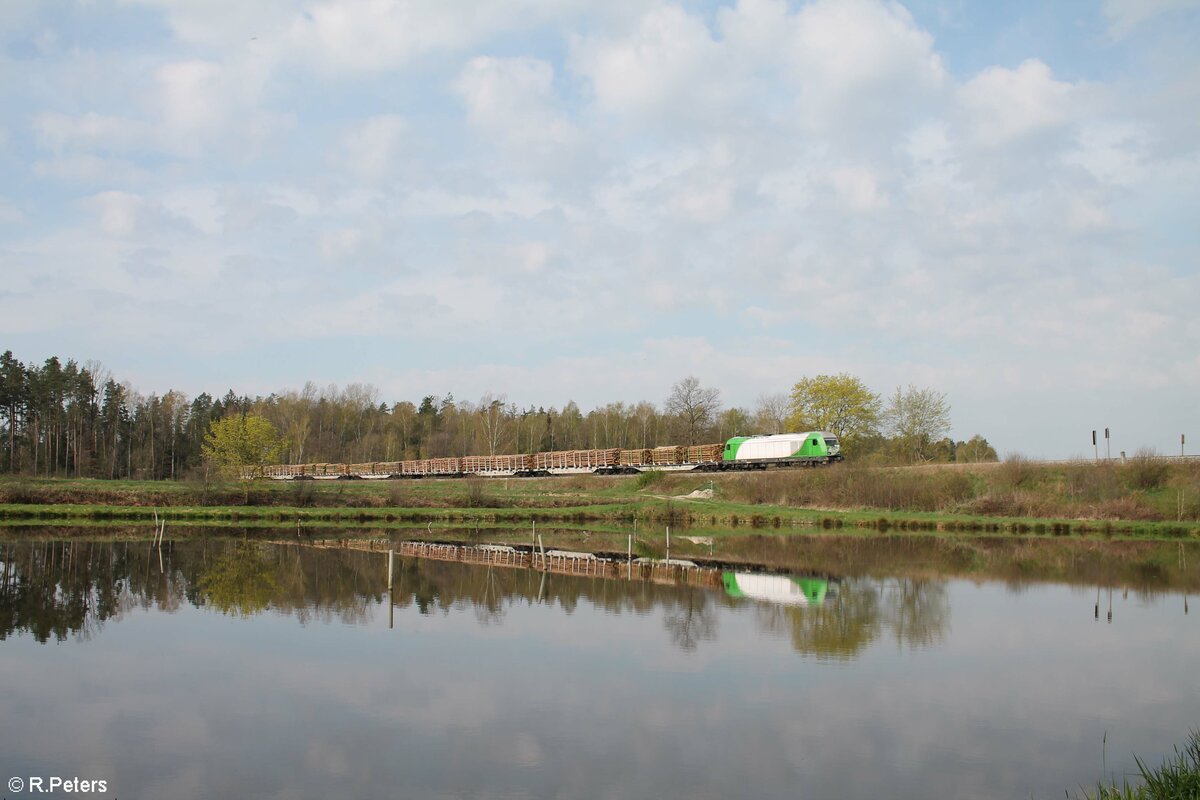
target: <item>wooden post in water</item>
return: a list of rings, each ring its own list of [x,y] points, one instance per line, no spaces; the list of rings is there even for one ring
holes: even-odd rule
[[[389,549],[388,558],[387,583],[387,599],[389,610],[389,630],[394,629],[394,600],[393,596],[394,576],[394,563],[395,549]]]
[[[670,561],[670,530],[669,525],[666,528],[666,562],[669,567]]]
[[[543,570],[547,570],[547,563],[545,551],[544,544],[540,535],[538,537],[538,543],[541,553],[541,565]]]

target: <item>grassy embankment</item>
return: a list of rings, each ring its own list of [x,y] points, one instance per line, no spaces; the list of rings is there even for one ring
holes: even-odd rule
[[[209,483],[6,478],[0,481],[0,521],[141,521],[159,514],[177,522],[247,524],[417,524],[505,525],[527,523],[628,525],[638,521],[713,529],[818,527],[826,529],[1037,535],[1097,534],[1165,538],[1194,537],[1200,534],[1200,465],[1147,458],[1123,464],[1035,464],[1018,458],[999,464],[949,468],[893,469],[841,465],[824,469],[725,474],[649,473],[633,477],[572,476],[543,479],[464,479],[460,480]],[[712,499],[682,496],[712,486]]]

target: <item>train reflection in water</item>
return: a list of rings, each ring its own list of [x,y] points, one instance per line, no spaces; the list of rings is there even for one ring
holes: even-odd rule
[[[746,598],[762,602],[793,606],[820,606],[829,598],[836,596],[836,585],[825,578],[814,576],[799,576],[726,571],[722,575],[722,583],[727,595],[734,598]]]

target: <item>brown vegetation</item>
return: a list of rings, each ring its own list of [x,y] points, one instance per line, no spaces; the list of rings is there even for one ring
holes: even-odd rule
[[[1013,454],[999,465],[934,469],[879,469],[846,464],[827,469],[740,475],[722,480],[720,498],[728,501],[805,507],[953,513],[983,516],[1115,520],[1200,520],[1200,463],[1171,462],[1144,452],[1126,462],[1041,464]]]

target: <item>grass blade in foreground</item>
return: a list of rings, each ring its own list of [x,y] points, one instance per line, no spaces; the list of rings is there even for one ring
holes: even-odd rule
[[[1200,730],[1194,730],[1182,751],[1177,746],[1174,758],[1168,758],[1156,769],[1151,769],[1139,758],[1135,758],[1142,775],[1142,785],[1130,785],[1127,780],[1120,785],[1098,785],[1094,800],[1200,800]]]

